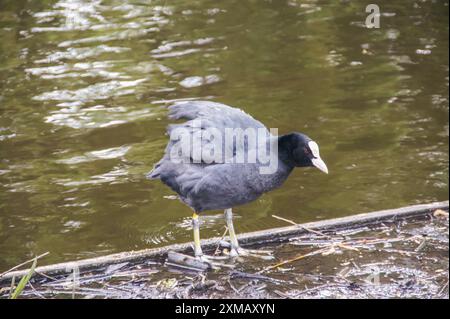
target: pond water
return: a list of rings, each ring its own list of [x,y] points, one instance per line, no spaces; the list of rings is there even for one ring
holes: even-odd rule
[[[286,225],[270,216],[274,214],[299,222],[304,222],[418,203],[448,199],[449,84],[448,49],[449,24],[448,1],[378,1],[381,10],[380,29],[368,29],[363,25],[367,15],[363,1],[215,1],[113,1],[86,1],[76,0],[46,1],[0,0],[0,271],[38,254],[51,251],[45,262],[64,261],[191,240],[190,209],[169,196],[174,194],[160,182],[145,180],[145,174],[161,156],[166,142],[165,129],[168,123],[165,107],[174,101],[197,99],[217,101],[239,107],[281,133],[301,131],[316,139],[330,171],[329,176],[312,169],[297,169],[283,187],[235,210],[237,232],[245,232]],[[224,223],[220,212],[212,212],[203,219],[202,238],[223,234]]]

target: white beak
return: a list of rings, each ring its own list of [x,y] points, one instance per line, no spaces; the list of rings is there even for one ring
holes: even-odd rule
[[[320,157],[316,157],[316,158],[311,159],[313,165],[323,172],[327,174],[328,174],[328,169],[325,163]]]

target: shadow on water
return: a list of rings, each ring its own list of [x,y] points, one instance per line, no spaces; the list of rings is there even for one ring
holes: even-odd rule
[[[307,169],[295,171],[284,186],[253,203],[236,209],[238,232],[244,232],[280,226],[281,222],[271,219],[272,213],[302,222],[418,203],[448,199],[448,1],[397,2],[379,1],[382,12],[380,29],[366,29],[363,24],[366,14],[363,5],[351,2],[297,1],[228,1],[219,3],[207,1],[113,1],[22,1],[0,0],[0,269],[7,268],[43,251],[52,251],[47,261],[54,262],[191,240],[188,221],[189,209],[170,197],[171,191],[160,183],[145,180],[144,175],[161,156],[166,142],[165,129],[166,125],[165,106],[175,100],[208,99],[240,107],[271,127],[277,127],[280,132],[303,131],[318,141],[331,174],[324,177],[317,171]],[[213,211],[202,232],[202,237],[219,236],[223,230],[223,220]]]

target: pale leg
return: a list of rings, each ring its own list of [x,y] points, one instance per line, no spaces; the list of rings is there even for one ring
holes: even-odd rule
[[[197,259],[209,264],[215,268],[214,266],[218,267],[222,267],[229,266],[224,264],[211,261],[214,260],[221,260],[226,259],[226,256],[214,256],[204,255],[202,250],[200,238],[200,223],[198,214],[194,213],[192,218],[192,222],[194,239],[194,254]]]
[[[194,253],[195,257],[199,257],[203,256],[200,239],[200,233],[199,228],[200,224],[198,215],[195,213],[194,213],[192,218],[192,222],[194,238]]]
[[[273,259],[273,256],[271,256],[272,251],[262,250],[253,250],[241,248],[239,245],[236,233],[235,232],[233,223],[232,218],[232,209],[226,209],[224,213],[228,229],[230,240],[231,248],[230,252],[230,256],[234,257],[237,256],[251,256],[258,257],[266,259]]]

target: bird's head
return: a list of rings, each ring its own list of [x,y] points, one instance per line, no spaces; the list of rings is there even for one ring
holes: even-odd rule
[[[297,167],[312,167],[312,165],[328,175],[328,169],[324,161],[321,159],[318,144],[310,138],[304,134],[296,132],[280,137],[279,142],[279,151],[285,154],[286,160],[292,164]]]

